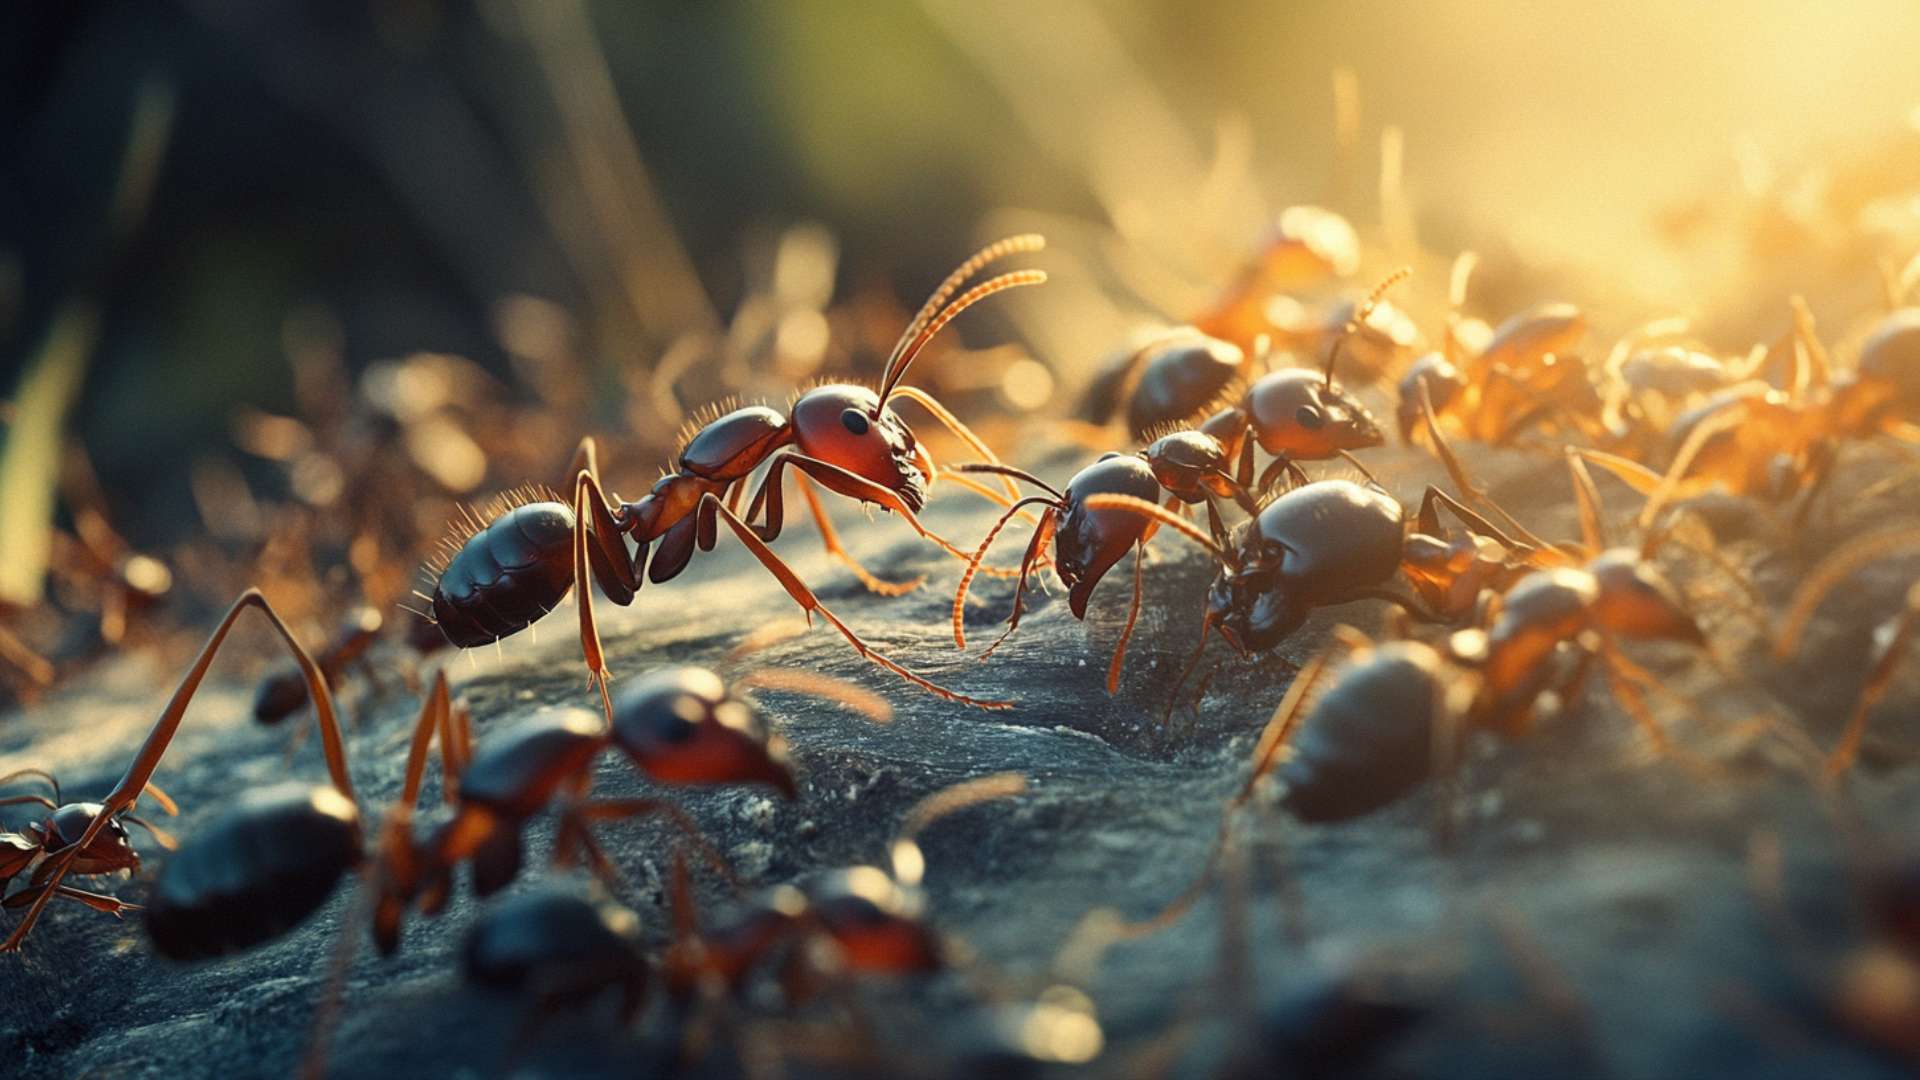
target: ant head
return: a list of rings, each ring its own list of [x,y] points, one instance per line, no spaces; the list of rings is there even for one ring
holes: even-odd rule
[[[1160,486],[1183,501],[1192,504],[1202,502],[1212,489],[1207,481],[1220,475],[1227,467],[1227,452],[1219,440],[1200,431],[1186,430],[1164,435],[1154,440],[1140,452]]]
[[[661,783],[691,785],[762,783],[773,787],[790,799],[797,791],[784,740],[770,732],[764,719],[748,701],[732,695],[722,680],[710,670],[687,666],[662,669],[626,683],[614,703],[613,737],[642,771]]]
[[[131,842],[130,836],[119,816],[111,817],[94,838],[76,857],[76,871],[83,873],[108,873],[123,869],[138,872],[140,859]],[[72,803],[60,807],[49,816],[46,822],[46,846],[50,852],[66,848],[79,841],[102,806],[97,803]]]
[[[901,974],[936,970],[942,966],[942,951],[936,934],[919,918],[924,902],[918,889],[905,887],[884,871],[872,866],[857,866],[830,874],[809,887],[810,910],[820,926],[840,949],[845,966],[852,971]]]
[[[1070,587],[1069,603],[1076,618],[1083,618],[1092,591],[1105,574],[1138,543],[1152,525],[1152,520],[1127,510],[1087,508],[1084,500],[1095,495],[1122,495],[1157,503],[1162,489],[1153,469],[1140,456],[1112,453],[1076,473],[1067,486],[1065,504],[1055,535],[1055,569],[1063,583]]]
[[[911,510],[917,513],[923,506],[933,473],[931,460],[919,446],[912,431],[893,409],[881,406],[878,395],[863,387],[837,384],[818,387],[801,396],[790,411],[795,441],[803,454],[823,460],[896,492]]]
[[[1424,355],[1412,364],[1398,384],[1398,403],[1396,414],[1399,430],[1403,440],[1410,441],[1422,423],[1420,390],[1424,383],[1436,413],[1446,410],[1449,403],[1468,385],[1465,376],[1439,352]]]
[[[1223,567],[1208,590],[1209,619],[1235,648],[1242,652],[1263,652],[1273,647],[1304,625],[1310,606],[1293,595],[1281,572],[1282,554],[1260,536],[1257,528],[1242,531],[1235,566]]]
[[[1338,451],[1365,449],[1381,445],[1385,440],[1378,422],[1354,395],[1337,383],[1327,382],[1321,372],[1302,368],[1282,370],[1258,379],[1247,393],[1246,404],[1260,448],[1273,455],[1286,454],[1296,459],[1317,460],[1335,456]]]
[[[1600,590],[1592,608],[1594,621],[1619,636],[1635,639],[1677,641],[1700,646],[1705,640],[1701,629],[1685,607],[1677,588],[1650,562],[1631,549],[1618,548],[1603,553],[1587,565]]]

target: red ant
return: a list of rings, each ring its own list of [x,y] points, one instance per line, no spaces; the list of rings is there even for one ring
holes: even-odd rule
[[[1640,518],[1646,524],[1671,500],[1688,498],[1717,486],[1734,494],[1780,500],[1801,497],[1793,520],[1802,521],[1830,479],[1843,441],[1883,435],[1920,445],[1920,327],[1920,309],[1901,308],[1886,316],[1862,345],[1854,371],[1836,375],[1807,305],[1797,296],[1793,300],[1792,373],[1786,391],[1753,380],[1723,391],[1676,419],[1668,437],[1676,449],[1664,475],[1619,456],[1588,450],[1584,455],[1650,498]]]
[[[1377,423],[1361,401],[1334,382],[1335,369],[1348,338],[1365,326],[1387,291],[1411,273],[1403,269],[1381,281],[1356,307],[1330,345],[1324,371],[1295,367],[1271,370],[1253,379],[1235,402],[1213,413],[1195,426],[1220,441],[1230,460],[1239,459],[1235,478],[1242,487],[1264,492],[1284,472],[1301,484],[1306,480],[1296,461],[1328,459],[1379,445],[1385,440]],[[1223,342],[1189,336],[1173,338],[1137,353],[1119,391],[1128,401],[1129,424],[1137,438],[1170,424],[1182,424],[1201,415],[1228,388],[1243,365],[1240,350]],[[1255,445],[1274,459],[1255,483]],[[1264,366],[1269,351],[1263,342],[1257,350]]]
[[[1128,618],[1109,665],[1108,693],[1116,692],[1126,649],[1142,603],[1141,563],[1146,544],[1157,528],[1156,522],[1129,514],[1089,509],[1085,500],[1096,494],[1122,494],[1156,502],[1165,491],[1169,508],[1205,502],[1215,537],[1225,535],[1213,498],[1228,497],[1250,512],[1255,508],[1253,498],[1227,474],[1227,452],[1214,437],[1194,430],[1165,435],[1134,455],[1109,453],[1074,475],[1063,492],[1027,472],[1002,465],[974,464],[957,466],[957,470],[994,473],[1024,481],[1047,493],[1018,500],[1000,517],[974,553],[956,591],[953,608],[955,645],[965,648],[963,606],[974,574],[1002,529],[1027,506],[1045,506],[1019,569],[1013,607],[1006,630],[981,656],[990,656],[1020,623],[1027,577],[1037,566],[1050,540],[1053,544],[1052,565],[1069,592],[1069,604],[1075,618],[1083,619],[1092,593],[1106,573],[1132,548],[1135,555],[1134,590]]]
[[[607,672],[587,593],[594,582],[615,604],[630,604],[641,584],[642,571],[659,583],[684,570],[695,547],[710,551],[724,522],[807,613],[822,615],[864,658],[941,697],[982,708],[1005,708],[1008,703],[968,698],[927,680],[872,649],[834,614],[767,545],[780,534],[783,518],[782,481],[789,466],[800,474],[800,485],[833,551],[835,543],[810,484],[899,513],[916,531],[964,559],[964,554],[927,531],[915,517],[937,472],[933,461],[889,403],[895,396],[920,403],[983,456],[992,453],[936,400],[900,381],[927,342],[961,312],[993,293],[1046,280],[1041,270],[1007,272],[954,295],[982,266],[1008,254],[1037,250],[1044,243],[1039,236],[1018,236],[990,245],[957,267],[929,298],[896,344],[878,392],[852,385],[822,385],[799,396],[788,417],[760,405],[738,409],[707,423],[689,438],[677,455],[675,469],[635,504],[610,501],[600,486],[593,442],[587,439],[575,457],[573,507],[545,500],[510,508],[468,539],[444,566],[431,598],[435,616],[451,643],[464,647],[492,642],[528,626],[576,588],[586,663],[608,711]],[[766,471],[743,520],[736,512],[751,475],[764,466]],[[630,558],[625,543],[630,534],[640,549]],[[748,524],[765,506],[763,523]]]
[[[21,921],[0,945],[0,953],[19,949],[51,898],[70,894],[61,883],[68,872],[89,873],[92,866],[127,870],[137,865],[120,823],[143,794],[153,794],[152,778],[212,660],[240,614],[257,607],[287,645],[301,669],[316,706],[326,759],[335,786],[350,808],[352,790],[344,748],[323,674],[259,591],[249,589],[238,598],[218,624],[119,782],[89,815],[71,815],[43,833],[46,842],[61,841],[60,845],[44,852],[45,862],[34,874],[35,889]],[[276,876],[289,862],[304,867],[309,853],[274,845],[226,848],[227,861],[208,886],[231,890],[237,877],[249,887],[221,893],[226,915],[257,921],[280,917],[275,904],[286,881]],[[118,901],[102,910],[120,910]]]
[[[20,874],[33,867],[27,887],[5,897],[0,906],[15,908],[38,902],[43,894],[53,894],[114,915],[137,908],[113,897],[56,883],[54,856],[64,854],[85,835],[88,825],[103,810],[102,804],[89,802],[65,803],[58,780],[44,770],[27,768],[0,776],[0,786],[28,777],[43,780],[51,787],[52,795],[24,794],[0,798],[0,806],[32,804],[46,808],[46,817],[15,832],[0,830],[0,894]],[[171,849],[178,845],[171,835],[150,821],[127,811],[112,817],[102,831],[71,854],[72,872],[83,875],[101,875],[124,871],[137,874],[141,860],[123,823],[135,824],[148,832],[163,848]],[[158,787],[149,785],[145,792],[168,815],[178,814],[177,806]]]
[[[1468,439],[1501,446],[1528,428],[1557,416],[1585,416],[1598,410],[1600,402],[1576,349],[1587,333],[1587,321],[1579,309],[1567,303],[1543,303],[1516,314],[1491,331],[1477,321],[1458,316],[1477,257],[1466,252],[1455,261],[1449,287],[1450,314],[1441,350],[1416,359],[1399,381],[1397,416],[1402,437],[1411,444],[1420,430],[1423,389],[1442,423]]]
[[[332,642],[315,659],[330,688],[337,688],[341,677],[349,666],[359,664],[371,682],[373,675],[365,660],[366,653],[376,641],[384,622],[380,613],[370,607],[359,607],[349,612]],[[296,667],[288,667],[274,672],[261,681],[256,691],[253,707],[254,720],[265,725],[276,725],[307,705],[309,700],[302,672]]]

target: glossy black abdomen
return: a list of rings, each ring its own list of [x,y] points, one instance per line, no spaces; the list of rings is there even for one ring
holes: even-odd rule
[[[361,857],[361,823],[354,804],[333,787],[291,783],[245,793],[230,812],[199,832],[168,860],[154,887],[146,912],[147,930],[157,952],[173,960],[188,961],[229,954],[272,940],[300,923],[331,896],[341,878]]]
[[[433,595],[434,615],[449,642],[460,647],[482,646],[526,628],[556,606],[572,586],[572,534],[575,517],[569,508],[557,502],[534,502],[504,512],[466,542],[441,574]]]

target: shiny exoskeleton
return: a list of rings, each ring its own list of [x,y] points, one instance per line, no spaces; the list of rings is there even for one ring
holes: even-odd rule
[[[322,745],[335,789],[351,804],[353,790],[331,696],[319,667],[256,589],[241,594],[218,624],[116,786],[98,803],[56,809],[53,817],[34,834],[45,845],[44,860],[33,875],[31,888],[15,895],[28,900],[24,917],[0,946],[0,952],[18,950],[53,897],[74,899],[117,914],[120,902],[63,885],[68,873],[91,874],[138,867],[138,858],[127,841],[122,821],[147,824],[129,813],[141,797],[150,795],[168,809],[172,805],[150,782],[218,650],[240,615],[252,607],[263,612],[299,666],[316,710]],[[285,865],[274,846],[232,846],[198,838],[181,853],[202,868],[195,881],[218,884],[218,892],[172,896],[176,908],[204,901],[213,907],[209,918],[247,920],[246,906],[279,904],[277,871]],[[0,855],[20,851],[19,844],[8,843]],[[198,854],[200,847],[218,847],[215,855]]]
[[[350,613],[332,642],[315,658],[330,687],[337,690],[342,676],[348,667],[362,660],[377,638],[383,623],[381,615],[371,608],[361,607]],[[256,691],[252,714],[257,722],[268,725],[277,724],[306,706],[309,700],[302,673],[295,667],[287,667],[274,672],[261,681]]]
[[[1026,506],[1044,507],[1020,567],[1013,609],[1001,641],[1016,629],[1022,614],[1026,580],[1051,540],[1054,571],[1068,588],[1069,607],[1076,618],[1083,618],[1092,593],[1105,574],[1131,550],[1139,557],[1158,523],[1127,512],[1089,508],[1086,500],[1097,495],[1122,495],[1155,503],[1165,494],[1169,508],[1183,504],[1204,505],[1215,537],[1224,537],[1224,527],[1213,500],[1226,497],[1250,513],[1255,504],[1245,489],[1228,475],[1229,458],[1218,440],[1200,431],[1183,431],[1164,435],[1136,454],[1108,453],[1073,476],[1063,493],[1029,473],[999,465],[959,466],[961,470],[990,472],[1021,479],[1046,493],[1019,500],[997,521],[974,554],[955,594],[953,621],[956,644],[964,648],[964,602],[974,572],[1005,525]],[[1141,603],[1141,578],[1136,564],[1135,585],[1128,623],[1115,650],[1109,673],[1109,692],[1116,688],[1125,648]]]
[[[1012,774],[996,774],[961,783],[928,796],[908,812],[903,830],[889,845],[891,870],[864,864],[821,874],[768,891],[710,929],[696,930],[683,875],[676,866],[674,899],[680,929],[663,965],[670,995],[685,1003],[704,987],[739,996],[755,976],[775,967],[784,997],[796,1003],[809,999],[832,980],[849,976],[907,976],[938,971],[950,962],[951,954],[925,916],[926,899],[920,887],[926,861],[914,837],[934,821],[967,807],[1024,792],[1025,778]]]
[[[600,751],[616,745],[650,778],[669,785],[764,784],[791,798],[798,794],[783,743],[749,702],[732,694],[716,674],[700,668],[678,667],[655,672],[625,687],[615,702],[613,727],[607,729],[591,711],[561,708],[533,716],[482,741],[459,775],[455,815],[433,832],[416,854],[421,870],[413,891],[431,911],[444,901],[448,875],[456,865],[471,861],[475,893],[484,897],[507,885],[522,863],[522,833],[527,821],[587,778]],[[680,821],[672,804],[652,800],[594,804],[577,812],[586,819],[658,812]]]
[[[1214,406],[1237,380],[1245,379],[1246,353],[1238,346],[1187,327],[1173,329],[1140,345],[1098,378],[1088,392],[1088,414],[1095,423],[1105,423],[1116,413],[1122,413],[1131,439],[1141,439],[1168,425],[1187,423]]]
[[[582,590],[582,642],[591,675],[604,692],[605,669],[585,592],[590,579],[615,604],[629,604],[645,579],[666,582],[685,569],[696,546],[710,551],[722,522],[751,550],[805,610],[825,616],[863,656],[918,685],[951,699],[985,707],[1005,707],[951,693],[876,653],[841,623],[767,546],[781,533],[784,518],[783,483],[791,467],[833,553],[848,563],[810,485],[900,514],[918,531],[962,558],[960,551],[924,530],[916,517],[937,474],[933,461],[889,400],[918,401],[978,452],[991,456],[982,443],[930,395],[899,382],[929,340],[961,311],[997,292],[1046,280],[1039,270],[1007,272],[954,295],[982,266],[1008,254],[1039,249],[1040,237],[1023,235],[988,246],[957,268],[933,294],[897,342],[878,391],[855,385],[823,385],[802,393],[787,415],[761,405],[736,409],[707,423],[686,440],[667,474],[638,502],[611,501],[601,488],[592,442],[583,442],[572,470],[573,505],[540,501],[510,509],[468,539],[445,566],[432,598],[435,616],[452,643],[462,646],[486,644],[517,632],[554,608],[571,588]],[[734,512],[753,474],[765,468],[744,518]],[[872,588],[876,582],[853,564]]]
[[[301,923],[330,898],[342,878],[360,866],[364,855],[362,825],[357,806],[333,787],[289,782],[244,793],[225,814],[203,828],[165,864],[150,894],[145,915],[147,933],[158,954],[177,961],[200,960],[242,951],[274,939]],[[245,874],[235,874],[236,858],[245,858]]]
[[[1557,418],[1577,423],[1592,418],[1595,425],[1602,401],[1577,350],[1588,330],[1584,315],[1571,304],[1545,303],[1518,313],[1500,325],[1477,351],[1451,332],[1445,350],[1418,358],[1400,379],[1397,412],[1402,436],[1411,441],[1418,436],[1422,393],[1429,397],[1439,421],[1459,436],[1490,444],[1504,444],[1526,431]]]
[[[528,995],[533,1020],[561,1009],[587,1005],[611,990],[619,994],[621,1018],[628,1023],[639,1017],[652,977],[638,916],[632,910],[608,901],[596,901],[555,886],[545,886],[499,901],[484,912],[469,931],[462,955],[462,972],[468,983],[492,991]]]

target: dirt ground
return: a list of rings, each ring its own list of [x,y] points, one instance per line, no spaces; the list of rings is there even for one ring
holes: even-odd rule
[[[1893,612],[1920,559],[1891,559],[1848,582],[1825,607],[1800,655],[1776,663],[1748,614],[1702,559],[1678,551],[1666,557],[1729,668],[1724,676],[1687,648],[1632,648],[1676,698],[1654,700],[1677,750],[1656,756],[1599,680],[1525,741],[1475,739],[1454,791],[1433,788],[1353,823],[1308,827],[1275,811],[1250,815],[1235,872],[1174,927],[1109,949],[1087,982],[1108,1042],[1088,1075],[1214,1074],[1263,1052],[1295,1072],[1433,1076],[1896,1076],[1906,1068],[1850,1035],[1827,1006],[1836,963],[1863,935],[1852,871],[1875,844],[1898,845],[1920,821],[1911,747],[1920,727],[1920,664],[1911,664],[1876,715],[1876,741],[1843,793],[1823,795],[1806,748],[1831,746],[1862,678],[1871,626]],[[1027,795],[959,813],[925,834],[932,919],[979,955],[969,968],[926,980],[864,987],[857,998],[873,1072],[969,1075],[994,1057],[987,997],[1037,992],[1074,926],[1100,906],[1143,918],[1179,893],[1204,860],[1261,724],[1336,622],[1380,628],[1378,604],[1322,612],[1271,656],[1225,662],[1198,705],[1160,727],[1170,683],[1192,645],[1210,567],[1191,546],[1165,536],[1147,569],[1147,601],[1120,693],[1104,694],[1105,663],[1127,607],[1125,567],[1101,588],[1084,623],[1073,620],[1058,587],[1039,593],[1019,633],[985,666],[954,650],[946,622],[958,566],[884,515],[866,525],[841,512],[850,542],[884,576],[930,575],[929,586],[898,600],[868,595],[796,528],[780,547],[867,640],[937,680],[1020,704],[992,715],[941,702],[864,665],[824,625],[753,658],[858,679],[889,695],[898,716],[884,728],[817,701],[768,692],[760,698],[792,744],[804,791],[790,804],[742,791],[684,799],[749,882],[773,885],[819,869],[881,858],[904,809],[930,791],[968,777],[1015,769],[1031,778]],[[17,1076],[286,1075],[299,1062],[352,888],[279,943],[224,961],[182,968],[153,957],[139,925],[71,907],[48,916],[23,956],[0,958],[0,1070]],[[505,1069],[519,1007],[463,987],[458,952],[479,908],[464,892],[444,916],[413,921],[394,960],[362,947],[351,965],[329,1069],[340,1075],[489,1075]],[[620,676],[679,661],[718,665],[743,633],[794,612],[775,583],[726,541],[676,583],[644,589],[632,609],[601,608],[611,667]],[[51,767],[80,795],[106,790],[177,677],[134,658],[110,663],[34,710],[0,718],[0,768]],[[1776,611],[1807,566],[1846,536],[1889,523],[1920,498],[1920,474],[1879,450],[1851,449],[1838,497],[1797,537],[1777,510],[1728,499],[1703,504],[1727,557],[1746,571]],[[248,719],[251,686],[229,664],[201,694],[157,777],[185,808],[176,829],[189,835],[236,791],[286,774],[285,736]],[[554,704],[590,704],[568,608],[528,635],[447,666],[480,734]],[[520,1049],[512,1069],[530,1075],[626,1075],[672,1062],[673,1028],[657,1005],[636,1029],[619,1030],[610,1005],[565,1015]],[[1557,456],[1475,450],[1468,456],[1498,499],[1549,537],[1577,532]],[[354,778],[371,808],[395,794],[414,700],[352,691]],[[664,831],[631,822],[606,830],[634,906],[655,938],[663,937]],[[937,492],[927,520],[965,543],[986,531],[989,509],[963,491]],[[1441,475],[1424,457],[1393,448],[1368,459],[1404,502]],[[970,621],[979,640],[1008,608],[1010,582],[978,581]],[[596,790],[631,794],[646,785],[612,756],[601,764]],[[727,1047],[688,1071],[731,1076],[753,1064]],[[1070,476],[1081,455],[1062,451],[1026,462],[1048,478]],[[290,767],[303,778],[324,775],[311,740]],[[839,1064],[794,1059],[799,1074],[838,1072]],[[139,901],[153,870],[113,891]],[[1616,520],[1637,502],[1609,484]],[[1448,841],[1434,827],[1443,811],[1456,818]],[[1765,886],[1777,855],[1782,889]]]

